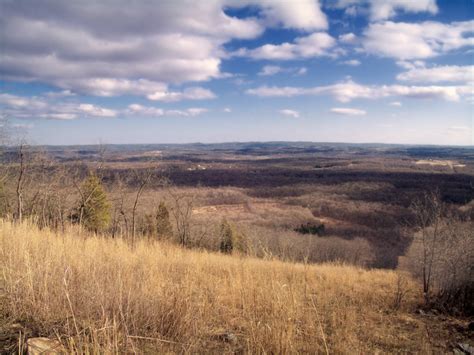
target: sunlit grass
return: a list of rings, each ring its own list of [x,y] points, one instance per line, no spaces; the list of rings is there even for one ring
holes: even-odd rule
[[[133,251],[124,240],[80,235],[74,228],[61,234],[37,228],[27,223],[15,225],[8,221],[0,221],[0,250],[1,282],[10,317],[33,324],[43,335],[59,337],[67,347],[78,352],[112,353],[137,351],[206,352],[239,351],[258,353],[365,353],[377,351],[421,351],[425,348],[423,328],[406,312],[415,308],[420,297],[417,285],[408,277],[404,286],[408,292],[399,311],[392,310],[397,291],[398,275],[392,271],[370,270],[335,264],[311,265],[239,257],[182,249],[173,245],[146,241],[137,244]],[[409,322],[409,327],[399,326]]]

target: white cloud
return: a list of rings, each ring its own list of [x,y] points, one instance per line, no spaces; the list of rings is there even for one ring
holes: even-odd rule
[[[353,33],[348,33],[341,35],[338,37],[339,41],[343,43],[352,44],[357,42],[357,38],[355,34]]]
[[[271,65],[267,65],[262,68],[262,69],[258,74],[258,75],[263,76],[271,76],[281,72],[283,69],[279,66]]]
[[[95,78],[91,79],[67,79],[58,81],[61,87],[73,88],[78,92],[95,95],[95,96],[110,97],[124,95],[136,95],[145,96],[151,100],[170,102],[184,100],[198,100],[211,99],[217,97],[214,93],[207,89],[200,87],[190,87],[186,88],[182,91],[171,91],[166,84],[159,82],[155,82],[144,79],[133,80],[106,78]],[[48,96],[53,97],[64,97],[74,95],[69,89],[58,92],[49,93]]]
[[[300,113],[297,111],[290,109],[283,109],[279,111],[280,114],[291,117],[295,118],[299,118],[300,117]]]
[[[85,113],[89,116],[96,117],[115,117],[117,116],[117,112],[113,110],[105,108],[90,104],[81,104],[78,106],[78,110]]]
[[[301,67],[296,71],[296,75],[305,75],[307,72],[307,68],[305,67]]]
[[[190,117],[197,116],[204,113],[208,112],[208,109],[202,108],[191,108],[183,110],[171,109],[173,110],[163,110],[165,109],[149,106],[145,106],[138,104],[132,104],[128,106],[128,109],[123,111],[121,115],[130,116],[147,116],[151,117],[172,116],[185,116]]]
[[[247,94],[263,97],[291,97],[305,95],[328,95],[333,97],[340,102],[349,102],[355,99],[375,99],[387,97],[402,97],[430,99],[440,99],[450,101],[458,101],[463,97],[467,97],[472,96],[472,87],[467,85],[453,86],[415,86],[393,85],[362,85],[347,79],[346,81],[326,86],[320,86],[307,88],[297,87],[292,87],[262,86],[257,88],[246,90]]]
[[[341,115],[352,116],[361,116],[366,115],[367,112],[365,110],[350,108],[332,108],[330,111],[330,112]]]
[[[61,87],[67,87],[83,93],[88,93],[97,96],[109,97],[130,94],[145,96],[146,95],[167,90],[167,85],[160,82],[156,82],[144,79],[133,80],[109,78],[100,78],[82,79],[62,79],[58,82]]]
[[[63,98],[59,97],[62,101],[55,101],[56,97],[51,100],[51,96],[39,97],[25,97],[8,94],[0,94],[0,109],[5,116],[17,119],[36,119],[41,118],[63,120],[70,120],[82,117],[100,118],[103,117],[118,117],[119,111],[87,103],[78,103],[74,101],[67,101]]]
[[[231,113],[232,111],[232,109],[228,107],[227,107],[223,109],[223,112],[227,113]]]
[[[349,6],[344,10],[344,14],[347,16],[354,17],[358,15],[359,11],[358,7],[356,6]]]
[[[72,120],[80,118],[113,118],[123,116],[127,117],[132,116],[146,116],[150,117],[171,116],[177,116],[192,117],[200,115],[209,111],[208,109],[199,107],[194,107],[186,109],[171,109],[167,110],[152,106],[147,106],[139,104],[131,104],[125,109],[112,109],[88,103],[78,103],[75,101],[68,101],[63,98],[59,101],[48,96],[42,97],[23,97],[7,94],[0,94],[0,110],[5,117],[9,117],[17,119],[44,119],[67,120]]]
[[[266,26],[273,27],[281,26],[285,28],[290,28],[311,31],[325,29],[329,26],[325,14],[321,11],[320,0],[304,0],[292,1],[270,0],[228,0],[223,2],[229,5],[241,7],[246,6],[255,6],[260,7],[260,14],[263,18],[263,21]]]
[[[267,0],[220,0],[192,2],[186,0],[161,2],[158,7],[155,2],[118,0],[113,3],[103,2],[50,0],[39,5],[34,1],[26,0],[22,2],[8,1],[3,3],[0,15],[0,31],[2,35],[2,59],[0,63],[0,73],[3,79],[24,82],[35,81],[50,84],[65,90],[101,96],[113,96],[127,94],[158,97],[160,92],[168,92],[170,84],[202,81],[229,76],[220,70],[221,61],[228,56],[223,45],[234,39],[253,39],[262,34],[266,27],[282,27],[305,31],[323,30],[327,28],[327,19],[322,11],[318,0],[302,0],[295,2]],[[255,8],[258,16],[243,18],[229,16],[225,10],[231,8],[242,8],[248,6]]]
[[[390,105],[391,106],[397,107],[401,107],[402,105],[402,103],[398,101],[393,101],[395,102],[391,102]]]
[[[48,92],[44,95],[46,96],[55,98],[58,97],[68,97],[75,96],[75,94],[69,90],[63,90],[61,91],[56,91]]]
[[[336,42],[332,36],[322,32],[318,32],[304,37],[297,37],[293,43],[286,42],[281,44],[266,44],[260,47],[253,49],[242,49],[236,52],[235,55],[242,56],[247,56],[256,59],[281,60],[287,60],[307,58],[330,55],[330,49],[334,47]]]
[[[344,61],[341,63],[347,65],[352,66],[358,66],[362,63],[358,60],[354,59],[350,60]]]
[[[246,94],[253,95],[263,97],[291,97],[296,96],[303,95],[307,94],[307,90],[302,88],[296,87],[283,87],[271,86],[273,87],[265,86],[259,86],[261,87],[246,90]]]
[[[208,109],[204,108],[190,108],[185,111],[187,112],[189,116],[195,116],[200,115],[209,111]]]
[[[452,66],[440,66],[429,68],[412,68],[406,72],[401,73],[397,77],[398,80],[410,82],[423,82],[427,83],[446,82],[457,82],[474,83],[474,65],[464,66],[458,66],[454,65]]]
[[[424,61],[418,60],[412,61],[400,60],[396,62],[397,65],[407,70],[409,70],[417,68],[424,68],[426,64]]]
[[[448,24],[437,22],[405,23],[396,23],[390,21],[370,24],[364,32],[363,47],[368,53],[405,60],[409,59],[428,58],[433,57],[467,46],[474,46],[474,36],[473,34],[474,20],[462,22],[455,22]]]
[[[371,19],[376,21],[391,18],[397,15],[399,11],[414,13],[427,12],[435,15],[438,11],[436,0],[333,0],[332,5],[338,8],[345,8],[348,15],[354,16],[360,13],[369,12]]]
[[[207,89],[200,87],[190,87],[181,92],[163,91],[158,91],[146,96],[149,100],[158,101],[171,102],[183,100],[185,99],[190,100],[197,100],[212,99],[216,97],[214,93]]]
[[[262,70],[257,74],[260,76],[270,76],[281,73],[292,73],[297,76],[304,75],[308,72],[306,67],[288,67],[284,68],[279,66],[273,65],[267,65],[262,68]]]
[[[6,94],[0,94],[0,104],[8,107],[17,109],[22,108],[33,109],[31,110],[38,109],[42,109],[47,107],[47,103],[43,100],[37,97],[23,97],[9,94],[5,93]]]
[[[125,112],[128,114],[137,114],[147,116],[162,116],[166,113],[163,109],[154,107],[139,105],[141,104],[132,104],[128,106],[128,110]]]

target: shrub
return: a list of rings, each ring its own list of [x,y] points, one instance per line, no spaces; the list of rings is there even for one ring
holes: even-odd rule
[[[170,218],[169,212],[164,202],[160,202],[155,218],[156,229],[156,233],[159,238],[170,238],[173,234]]]
[[[318,224],[309,222],[305,224],[302,224],[294,230],[299,233],[304,234],[322,235],[324,232],[325,228],[324,224],[320,223]]]
[[[228,253],[228,254],[232,253],[234,247],[233,242],[233,236],[234,232],[231,225],[224,219],[221,224],[220,231],[220,251],[223,253]]]
[[[474,315],[474,222],[459,220],[446,212],[446,207],[442,202],[438,193],[426,193],[418,199],[414,201],[411,208],[414,214],[416,231],[412,243],[407,252],[404,266],[423,282],[423,290],[426,306],[440,308],[447,311],[458,312]]]
[[[243,254],[247,254],[249,250],[249,245],[247,236],[236,228],[234,225],[230,224],[227,220],[223,219],[221,223],[220,230],[219,234],[220,242],[219,250],[224,253],[228,253],[239,252]]]
[[[429,288],[425,297],[427,305],[446,311],[474,315],[474,223],[470,222],[450,221],[445,219],[438,224],[436,232],[434,226],[427,227],[425,231],[420,231],[415,234],[413,241],[406,255],[404,266],[415,276],[422,280],[427,278],[427,270],[429,265]]]
[[[91,173],[84,183],[81,190],[82,190],[79,208],[79,223],[85,226],[89,230],[96,232],[103,231],[108,225],[110,221],[110,205],[108,201],[106,193],[98,177]]]

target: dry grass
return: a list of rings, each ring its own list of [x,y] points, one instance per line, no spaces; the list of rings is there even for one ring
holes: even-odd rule
[[[71,351],[82,353],[163,352],[207,352],[216,353],[240,351],[254,353],[356,353],[393,352],[427,352],[431,350],[423,323],[411,313],[420,300],[419,287],[409,277],[404,284],[407,293],[398,310],[393,309],[397,296],[398,274],[392,271],[372,271],[335,264],[311,265],[237,257],[187,250],[161,243],[141,242],[133,250],[122,240],[80,236],[74,229],[60,235],[47,230],[40,231],[27,223],[16,226],[10,222],[0,220],[0,284],[2,291],[2,317],[25,323],[35,329],[36,335],[59,337]]]

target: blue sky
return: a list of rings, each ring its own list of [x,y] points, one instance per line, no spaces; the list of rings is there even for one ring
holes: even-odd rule
[[[289,141],[360,142],[473,145],[474,23],[474,2],[469,0],[236,0],[116,1],[0,0],[0,69],[1,77],[0,118],[38,144],[155,143],[167,143],[284,140]]]

